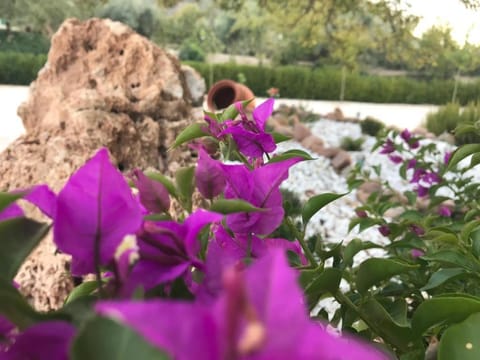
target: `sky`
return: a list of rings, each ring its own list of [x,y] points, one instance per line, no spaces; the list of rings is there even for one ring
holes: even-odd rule
[[[476,11],[468,9],[458,0],[406,0],[411,6],[409,11],[413,14],[423,17],[415,31],[415,35],[420,35],[431,26],[439,24],[444,25],[451,25],[453,38],[461,45],[463,45],[467,35],[470,31],[469,41],[476,44],[480,44],[480,10]]]

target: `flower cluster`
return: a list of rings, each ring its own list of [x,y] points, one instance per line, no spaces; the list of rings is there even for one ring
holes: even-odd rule
[[[153,348],[173,359],[387,359],[385,353],[348,335],[340,335],[322,323],[310,319],[306,310],[304,296],[298,282],[299,271],[291,266],[314,268],[318,266],[302,238],[294,239],[277,238],[271,235],[283,223],[285,215],[280,187],[292,166],[304,159],[300,156],[269,157],[276,147],[273,136],[265,131],[265,124],[273,109],[273,99],[269,99],[254,110],[250,120],[241,103],[227,110],[229,117],[206,116],[207,125],[202,127],[202,136],[207,135],[241,162],[227,164],[213,158],[206,149],[197,144],[198,163],[195,169],[184,168],[176,176],[176,184],[162,175],[157,179],[137,169],[130,174],[130,184],[111,162],[107,149],[101,149],[74,174],[57,195],[44,184],[14,193],[35,205],[52,219],[53,239],[59,251],[71,256],[71,274],[78,277],[94,274],[94,287],[80,286],[94,313],[78,324],[72,318],[45,314],[25,323],[16,313],[10,313],[0,306],[0,312],[7,317],[0,319],[0,359],[21,359],[40,354],[41,359],[66,359],[73,355],[76,359],[83,343],[90,338],[85,334],[90,318],[111,319],[132,329]],[[13,197],[6,207],[0,208],[0,220],[9,226],[25,215]],[[191,197],[194,185],[210,207],[191,210]],[[173,200],[185,205],[183,213],[174,218],[170,211]],[[13,285],[7,284],[12,297],[19,296]]]

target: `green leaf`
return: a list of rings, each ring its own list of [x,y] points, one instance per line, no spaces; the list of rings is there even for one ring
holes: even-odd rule
[[[193,123],[185,128],[176,138],[171,148],[175,148],[188,141],[208,135],[207,133],[203,131],[203,128],[207,125],[200,123]]]
[[[228,214],[240,212],[254,212],[265,211],[265,209],[256,207],[246,201],[239,199],[218,199],[211,205],[210,209],[211,211],[223,214]]]
[[[319,274],[323,272],[324,268],[325,267],[321,266],[314,269],[305,269],[300,271],[299,282],[302,288],[305,289]]]
[[[146,172],[145,175],[149,178],[153,180],[157,181],[164,185],[167,190],[171,196],[176,197],[178,196],[175,186],[171,179],[170,179],[162,174],[157,172]]]
[[[328,204],[341,197],[342,197],[348,193],[341,194],[327,193],[317,195],[309,199],[304,206],[302,212],[302,217],[304,228],[310,219],[322,208]]]
[[[359,225],[359,231],[360,233],[369,228],[375,225],[379,225],[382,224],[382,220],[370,218],[366,217],[368,218],[356,218],[352,219],[349,225],[348,231],[350,232],[355,226]]]
[[[419,265],[406,263],[395,259],[371,258],[360,264],[357,274],[356,284],[359,292],[364,293],[372,286],[384,280],[390,279],[393,276],[414,270],[419,268]]]
[[[159,221],[172,220],[171,216],[168,214],[162,213],[159,213],[155,214],[149,214],[144,216],[144,220],[155,221]]]
[[[344,250],[343,257],[343,267],[352,267],[354,257],[361,251],[373,248],[381,248],[381,246],[369,241],[365,241],[361,239],[355,238],[350,241],[346,246]]]
[[[11,194],[13,193],[0,192],[0,212],[2,211],[8,206],[17,200],[23,197],[24,193],[19,193]]]
[[[454,133],[457,138],[460,135],[471,133],[475,133],[477,131],[476,127],[472,124],[460,124],[454,129]]]
[[[450,360],[454,359],[469,360],[476,360],[480,359],[480,339],[479,335],[480,331],[480,313],[476,313],[471,315],[465,320],[459,324],[453,325],[445,331],[440,341],[438,349],[438,360]]]
[[[82,360],[86,359],[93,360],[131,360],[129,359],[155,360],[170,359],[166,354],[149,343],[133,330],[112,320],[99,317],[94,317],[82,328],[74,340],[71,350],[70,357],[74,360]]]
[[[422,220],[424,216],[419,211],[415,210],[407,210],[403,212],[399,217],[400,220],[406,220],[414,222],[418,222]]]
[[[480,153],[476,153],[472,156],[469,168],[472,168],[480,164]]]
[[[440,243],[448,243],[455,244],[459,241],[458,240],[456,233],[444,228],[436,228],[428,231],[425,235],[425,239],[433,240],[434,241]]]
[[[84,282],[73,289],[65,301],[65,304],[68,304],[77,299],[91,294],[91,293],[97,289],[98,284],[96,280],[91,280],[93,281],[88,281]]]
[[[13,285],[11,281],[0,278],[0,314],[7,318],[21,329],[23,329],[31,325],[42,318],[42,314],[37,313],[27,302]]]
[[[389,343],[400,349],[404,352],[411,350],[416,346],[420,339],[416,339],[412,333],[411,328],[402,324],[398,324],[378,301],[373,298],[369,298],[364,303],[360,304],[359,309],[365,316],[365,319],[374,332],[378,334]]]
[[[15,218],[0,222],[0,277],[8,279],[13,279],[23,262],[48,232],[50,225],[37,222],[33,220],[25,218]]]
[[[308,307],[311,311],[315,307],[319,300],[321,296],[326,293],[335,294],[338,290],[342,276],[342,270],[335,268],[327,268],[320,272],[313,280],[305,289],[305,294],[307,298]]]
[[[179,168],[175,174],[175,178],[178,192],[180,196],[181,203],[188,209],[186,210],[191,210],[192,201],[192,197],[194,190],[194,173],[195,167],[191,166],[191,167]]]
[[[409,205],[413,205],[416,204],[417,196],[418,196],[416,192],[412,191],[405,191],[404,194],[407,197]]]
[[[237,117],[239,113],[236,107],[234,102],[234,104],[232,104],[223,111],[219,116],[221,121],[225,121],[230,119],[233,120]],[[255,99],[253,98],[243,101],[242,102],[242,108],[244,109]]]
[[[235,105],[235,103],[234,103],[229,106],[221,113],[219,114],[220,120],[222,122],[230,119],[231,120],[235,120],[239,113]]]
[[[313,158],[306,152],[302,150],[295,149],[293,150],[289,150],[281,154],[273,156],[269,161],[268,163],[280,162],[281,161],[296,157],[300,157],[304,160],[313,160]]]
[[[427,284],[420,289],[420,290],[424,291],[433,289],[463,274],[467,274],[464,269],[460,268],[447,268],[445,269],[441,269],[433,274],[430,278]]]
[[[396,324],[407,327],[409,324],[407,318],[407,312],[408,308],[406,300],[403,298],[388,298],[383,298],[381,299],[377,299],[382,305],[389,314]]]
[[[468,243],[467,242],[470,238],[472,233],[480,227],[480,220],[473,220],[462,226],[462,229],[460,233],[460,237],[464,243]]]
[[[447,168],[447,170],[450,170],[455,166],[462,160],[472,154],[480,152],[480,144],[466,144],[456,149],[453,153],[449,161]]]
[[[84,295],[86,296],[79,297],[69,302],[56,312],[49,314],[49,317],[60,319],[73,323],[77,327],[81,327],[88,321],[96,315],[94,311],[94,305],[98,300],[98,296],[88,295]]]
[[[476,256],[477,260],[480,256],[480,229],[478,230],[476,230],[471,233],[472,243],[472,252],[474,256]]]
[[[413,315],[412,322],[412,327],[416,334],[420,335],[424,333],[431,327],[442,325],[448,325],[460,322],[464,320],[473,313],[480,312],[480,299],[469,296],[456,295],[458,296],[447,296],[435,297],[427,300],[420,304]]]
[[[217,121],[218,122],[220,121],[216,113],[212,112],[211,112],[204,110],[204,115],[209,117],[213,120]]]
[[[461,267],[470,271],[476,272],[480,270],[480,267],[477,261],[474,260],[474,258],[456,251],[450,250],[442,250],[430,255],[426,255],[421,258],[428,261],[433,261],[452,266],[456,266]]]
[[[281,134],[277,132],[272,132],[271,134],[273,138],[275,143],[277,144],[282,142],[287,141],[291,139],[291,137]]]

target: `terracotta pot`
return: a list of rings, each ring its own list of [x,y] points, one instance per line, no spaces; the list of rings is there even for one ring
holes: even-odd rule
[[[221,110],[238,101],[243,101],[253,99],[255,96],[251,90],[246,86],[231,80],[225,79],[217,82],[209,89],[207,96],[207,105],[209,110],[212,111]],[[247,110],[253,110],[255,106],[255,99],[247,105]]]

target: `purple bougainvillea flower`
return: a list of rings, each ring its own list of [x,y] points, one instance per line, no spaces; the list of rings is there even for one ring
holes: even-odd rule
[[[71,342],[75,334],[75,328],[69,323],[61,321],[51,321],[49,322],[40,322],[30,327],[15,337],[12,345],[8,348],[4,354],[0,354],[0,359],[5,360],[35,359],[44,360],[48,360],[52,359],[59,360],[69,360],[69,351]]]
[[[131,327],[152,344],[166,351],[169,355],[178,360],[193,359],[203,360],[242,359],[262,360],[273,359],[304,359],[343,360],[349,359],[370,360],[388,359],[387,355],[374,348],[350,337],[335,336],[318,323],[311,321],[304,306],[303,294],[297,283],[297,273],[288,264],[282,251],[272,251],[245,270],[235,268],[227,270],[223,277],[223,291],[216,302],[207,306],[200,303],[169,302],[164,300],[153,300],[140,302],[128,301],[120,302],[109,301],[99,302],[96,306],[96,312],[106,316],[110,316]]]
[[[252,158],[261,157],[265,153],[273,152],[276,148],[275,142],[271,134],[265,132],[266,121],[269,118],[273,111],[274,99],[272,98],[267,100],[254,109],[252,116],[254,121],[248,120],[240,103],[236,105],[241,115],[242,120],[229,126],[224,130],[223,134],[231,134],[240,152],[246,156]]]
[[[384,143],[380,152],[380,154],[390,154],[394,152],[395,151],[395,147],[393,142],[391,139],[387,139],[385,143]]]
[[[241,153],[248,157],[261,157],[264,153],[268,153],[272,152],[276,149],[276,145],[272,136],[266,132],[258,133],[246,130],[240,126],[235,126],[227,129],[225,132],[231,134],[238,148]]]
[[[407,129],[405,129],[401,132],[400,136],[404,141],[408,143],[410,140],[412,136],[409,130]]]
[[[219,161],[212,159],[204,149],[200,147],[198,150],[199,155],[198,162],[195,172],[195,178],[196,186],[201,194],[206,198],[211,199],[223,192],[226,184],[223,170]]]
[[[416,168],[413,174],[412,178],[410,182],[412,183],[416,183],[420,182],[426,174],[427,172],[425,169],[421,168]]]
[[[361,210],[357,209],[356,211],[355,209],[355,214],[360,218],[364,218],[368,217],[368,215],[366,211],[365,210]]]
[[[410,253],[413,258],[417,258],[425,255],[425,252],[423,250],[419,249],[412,249]]]
[[[445,205],[440,205],[438,209],[438,214],[443,217],[451,217],[452,213],[452,209],[449,206]]]
[[[10,219],[24,216],[24,213],[20,206],[15,203],[12,203],[1,211],[0,212],[0,221],[2,221]]]
[[[417,160],[414,158],[413,158],[409,160],[407,164],[407,170],[410,169],[415,169],[417,164]]]
[[[45,215],[52,219],[54,218],[56,211],[57,201],[57,197],[55,193],[46,185],[38,185],[24,191],[28,192],[23,197],[24,200],[28,201],[39,208]]]
[[[263,210],[258,212],[246,212],[227,215],[227,225],[233,232],[241,234],[248,234],[267,235],[274,231],[281,223],[283,219],[284,212],[281,193],[279,189],[281,182],[287,179],[289,168],[303,159],[299,158],[292,158],[279,162],[272,163],[251,171],[244,165],[222,165],[227,182],[225,193],[225,198],[229,199],[236,198],[244,200]]]
[[[446,152],[444,155],[444,164],[447,165],[452,155],[452,152]]]
[[[403,162],[403,158],[401,156],[397,155],[390,155],[392,154],[388,155],[388,157],[393,163],[398,164]]]
[[[409,146],[411,149],[415,149],[419,148],[420,144],[418,140],[414,139],[413,139],[409,142]]]
[[[38,185],[27,189],[17,190],[13,191],[13,193],[23,193],[22,199],[23,199],[31,203],[37,207],[46,215],[51,218],[53,218],[56,210],[56,196],[54,192],[46,185]],[[0,212],[0,221],[3,220],[24,216],[24,213],[20,206],[15,203],[11,203],[7,208]]]
[[[418,236],[422,236],[426,233],[425,232],[424,228],[418,225],[414,224],[410,225],[410,230]]]
[[[112,260],[116,250],[126,235],[137,233],[142,223],[142,217],[141,210],[128,185],[122,175],[109,161],[108,151],[104,148],[100,151],[75,173],[71,177],[59,194],[57,200],[57,205],[53,230],[55,243],[62,252],[72,255],[72,275],[82,275],[95,272],[97,265],[105,266]]]
[[[381,234],[386,237],[389,235],[390,235],[391,231],[389,227],[390,226],[383,224],[385,225],[381,225],[378,229]]]
[[[135,177],[135,184],[139,192],[139,198],[141,203],[149,212],[154,213],[160,213],[168,211],[170,207],[170,199],[168,191],[163,184],[157,181],[153,180],[149,178],[140,170],[137,169],[132,172]]]
[[[435,172],[427,172],[423,178],[424,181],[430,184],[438,183],[441,181],[441,177]]]
[[[220,123],[212,119],[208,116],[207,115],[203,118],[207,122],[208,126],[204,131],[209,134],[213,137],[219,140],[222,140],[224,136],[222,133],[225,129],[226,127],[226,123]]]
[[[178,277],[185,275],[188,269],[192,267],[203,268],[203,264],[197,257],[200,247],[200,243],[197,237],[202,228],[209,224],[221,221],[223,215],[199,209],[187,218],[183,224],[172,221],[146,222],[143,230],[138,236],[139,260],[134,266],[125,286],[124,293],[127,295],[132,293],[136,288],[141,287],[147,291],[160,284],[172,281]]]
[[[428,195],[428,191],[429,189],[430,188],[419,185],[418,185],[415,190],[417,193],[419,197],[423,197],[427,195]]]
[[[267,255],[272,249],[279,249],[285,252],[290,251],[298,255],[300,262],[304,265],[309,263],[303,254],[298,241],[289,241],[285,239],[277,238],[273,238],[261,239],[255,236],[236,235],[233,238],[223,227],[219,226],[213,230],[214,237],[209,244],[205,267],[205,279],[197,294],[197,298],[204,302],[208,302],[217,297],[222,288],[222,275],[225,270],[234,266],[242,269],[244,259],[249,258],[253,258],[257,259]]]

